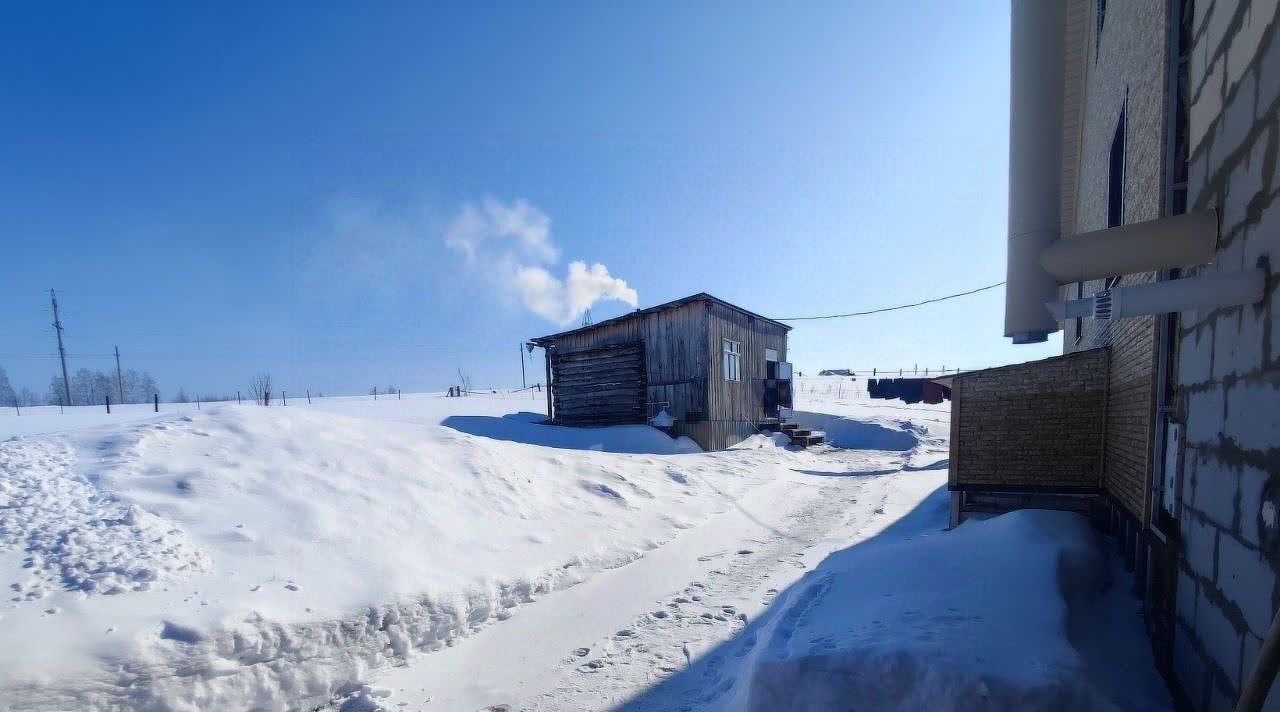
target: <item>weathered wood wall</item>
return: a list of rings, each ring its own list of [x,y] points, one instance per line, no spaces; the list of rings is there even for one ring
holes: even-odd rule
[[[644,343],[645,414],[633,422],[642,422],[664,408],[681,422],[702,420],[706,418],[707,355],[705,335],[707,316],[704,302],[695,302],[680,305],[576,333],[566,334],[556,340],[553,359],[590,349],[629,343]],[[553,398],[556,394],[558,378],[553,378]]]
[[[708,421],[712,424],[710,438],[717,450],[741,440],[755,431],[753,426],[767,415],[752,383],[767,377],[765,349],[777,350],[779,361],[786,361],[787,331],[784,327],[725,307],[719,304],[708,303],[707,349],[709,353]],[[724,338],[741,343],[741,381],[726,381],[724,375],[723,342]]]
[[[646,399],[645,350],[643,342],[629,342],[564,353],[555,353],[552,358],[554,414],[557,421],[569,425],[603,425],[646,422]]]
[[[693,301],[558,337],[552,350],[552,369],[559,363],[575,363],[574,369],[553,373],[552,390],[556,421],[568,424],[601,424],[605,422],[644,422],[664,408],[676,419],[675,433],[691,437],[705,449],[723,449],[756,432],[754,425],[766,415],[758,393],[758,382],[767,376],[765,349],[776,349],[780,360],[786,361],[786,328],[711,301]],[[634,408],[634,391],[615,383],[619,375],[634,378],[633,371],[611,362],[590,363],[588,351],[643,343],[643,413]],[[724,380],[722,340],[727,338],[741,343],[741,381]],[[604,404],[605,397],[624,398],[625,404]]]

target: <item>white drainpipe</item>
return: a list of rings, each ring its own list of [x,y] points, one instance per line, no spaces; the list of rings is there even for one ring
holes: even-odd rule
[[[1088,298],[1046,303],[1049,312],[1059,321],[1079,317],[1093,317],[1100,320],[1110,320],[1143,315],[1154,315],[1193,310],[1202,310],[1257,303],[1264,297],[1267,273],[1262,267],[1238,272],[1207,274],[1193,277],[1120,287],[1100,291]]]
[[[1058,302],[1060,284],[1204,264],[1214,258],[1218,233],[1217,214],[1209,210],[1059,238],[1065,67],[1065,2],[1038,0],[1013,0],[1011,20],[1011,75],[1009,217],[1005,334],[1016,344],[1044,342],[1062,319],[1095,315],[1096,299],[1082,300],[1088,303]],[[1204,308],[1257,301],[1257,275],[1251,272],[1233,277],[1204,277],[1112,290],[1109,318]]]
[[[1061,284],[1202,264],[1212,261],[1215,253],[1218,224],[1216,211],[1207,210],[1110,228],[1059,239],[1045,248],[1039,255],[1039,265]]]
[[[1013,0],[1011,18],[1011,49],[1009,206],[1005,333],[1016,344],[1042,342],[1059,327],[1042,305],[1058,297],[1058,282],[1039,265],[1040,253],[1057,239],[1060,229],[1060,181],[1064,75],[1065,2],[1036,0]]]

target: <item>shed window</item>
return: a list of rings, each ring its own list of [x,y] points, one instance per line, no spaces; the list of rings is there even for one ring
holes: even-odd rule
[[[727,381],[741,381],[741,343],[727,339],[723,339],[724,379]]]

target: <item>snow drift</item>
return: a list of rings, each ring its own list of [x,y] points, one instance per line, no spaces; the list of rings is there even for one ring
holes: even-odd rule
[[[710,454],[644,426],[576,431],[534,424],[527,416],[500,418],[512,404],[476,398],[317,402],[316,407],[267,408],[231,405],[60,434],[11,438],[0,447],[0,567],[13,594],[3,622],[8,640],[40,640],[42,645],[0,648],[0,686],[6,701],[26,709],[298,709],[324,704],[367,678],[370,670],[448,644],[547,592],[572,585],[597,571],[625,564],[710,516],[770,477],[766,450]],[[457,408],[470,409],[472,420],[439,424]]]
[[[1142,637],[1135,599],[1105,598],[1110,573],[1087,520],[1073,513],[1025,510],[982,521],[970,521],[953,531],[887,532],[868,542],[832,555],[792,591],[754,662],[749,694],[751,710],[821,710],[834,709],[979,710],[1168,709],[1168,700],[1146,654],[1122,662],[1132,666],[1127,689],[1115,688],[1069,637],[1072,616],[1112,618],[1121,624],[1102,633],[1115,645],[1087,644],[1086,652],[1105,654]],[[1128,615],[1108,616],[1107,608],[1128,607]],[[941,491],[930,506],[940,510],[945,503]]]

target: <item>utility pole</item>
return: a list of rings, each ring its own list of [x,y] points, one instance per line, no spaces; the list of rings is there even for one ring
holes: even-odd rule
[[[523,343],[521,343],[519,348],[521,360],[522,382],[522,389],[527,388],[525,362],[525,347]]]
[[[118,402],[122,404],[124,403],[123,384],[120,362],[120,356],[118,346],[115,346],[115,356],[117,368],[117,377],[119,401]]]
[[[57,336],[57,342],[61,363],[62,372],[64,380],[64,393],[66,405],[71,405],[71,401],[69,387],[69,381],[66,363],[65,351],[62,338],[62,332],[63,328],[60,322],[55,290],[51,289],[51,298],[54,321],[53,325]]]

